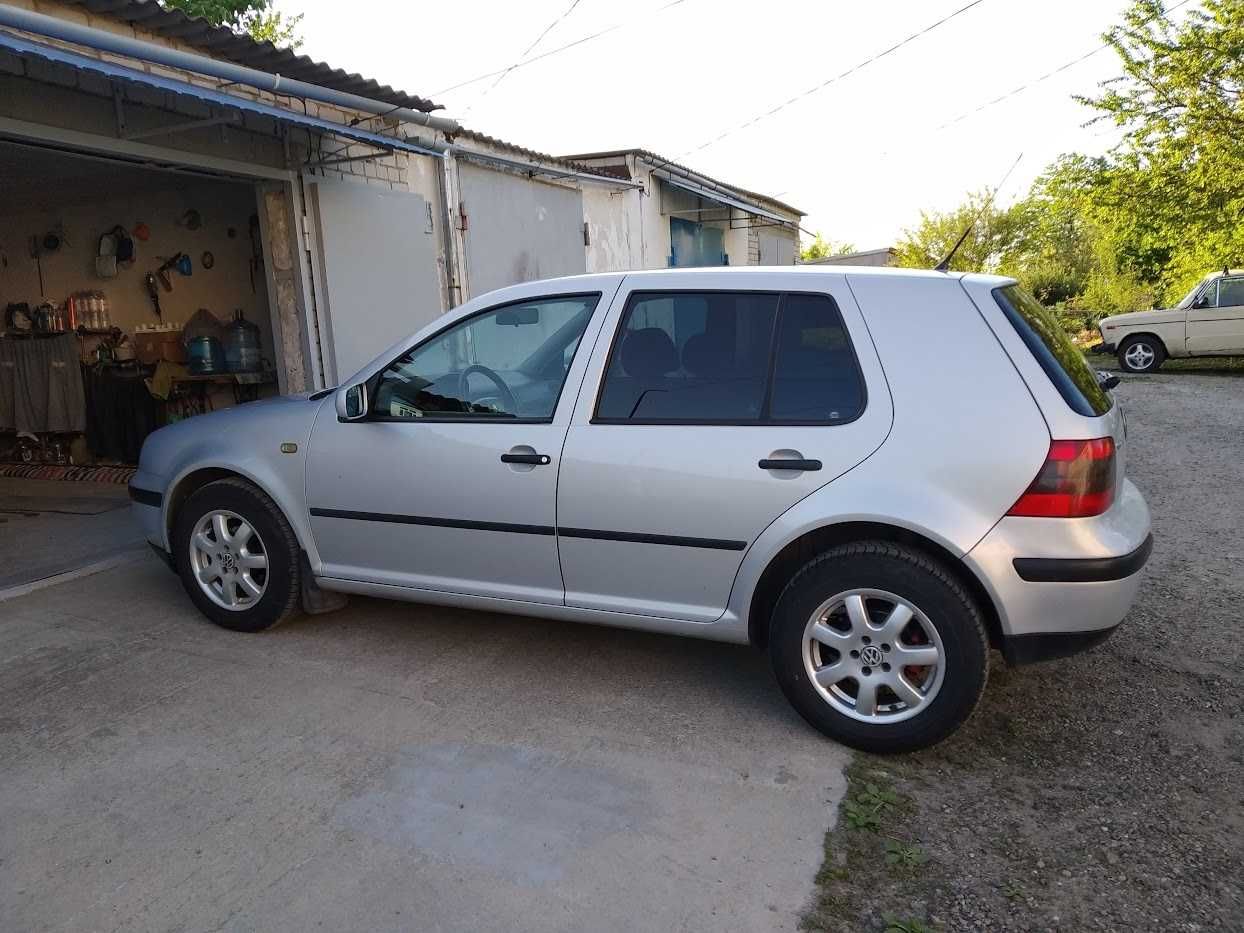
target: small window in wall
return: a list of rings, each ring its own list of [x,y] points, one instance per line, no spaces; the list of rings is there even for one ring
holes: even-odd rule
[[[670,223],[671,244],[670,267],[699,267],[728,265],[728,258],[725,253],[724,244],[724,230],[679,218],[671,218]]]
[[[844,423],[858,416],[864,405],[864,387],[844,325],[832,299],[825,295],[679,292],[675,293],[637,293],[631,298],[612,349],[596,412],[596,421],[690,424],[739,424],[773,422]]]

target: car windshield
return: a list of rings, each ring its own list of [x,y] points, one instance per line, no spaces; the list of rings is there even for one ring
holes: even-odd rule
[[[1183,310],[1190,307],[1198,294],[1207,282],[1215,277],[1211,275],[1197,283],[1175,307],[1176,309]]]

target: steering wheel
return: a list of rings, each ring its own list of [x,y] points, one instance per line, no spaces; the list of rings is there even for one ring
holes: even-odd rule
[[[459,375],[458,395],[462,400],[473,403],[479,401],[470,397],[469,377],[474,373],[478,373],[489,379],[498,389],[499,393],[496,397],[502,404],[503,411],[517,415],[517,402],[510,388],[495,371],[483,365],[475,364],[464,369]],[[481,400],[493,396],[480,396]]]

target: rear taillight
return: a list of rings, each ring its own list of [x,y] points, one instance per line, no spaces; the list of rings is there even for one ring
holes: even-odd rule
[[[1111,436],[1088,440],[1052,440],[1046,460],[1033,482],[1008,513],[1012,516],[1073,518],[1098,515],[1109,509],[1115,495],[1115,445]]]

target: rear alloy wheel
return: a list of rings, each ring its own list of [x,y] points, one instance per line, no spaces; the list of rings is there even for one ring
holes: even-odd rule
[[[1157,339],[1144,335],[1129,338],[1120,345],[1118,352],[1118,362],[1123,370],[1134,373],[1146,373],[1156,371],[1165,360],[1165,349]]]
[[[172,537],[177,569],[187,593],[199,609],[216,624],[235,631],[256,632],[281,622],[297,610],[300,583],[297,539],[284,516],[272,500],[253,485],[241,479],[227,479],[208,484],[193,493],[178,510]]]
[[[805,672],[824,700],[845,716],[864,722],[898,722],[916,715],[937,696],[945,674],[944,651],[937,630],[913,602],[883,590],[862,589],[835,595],[814,610],[805,628],[804,647]]]
[[[786,696],[806,720],[828,736],[856,748],[879,753],[911,751],[940,741],[968,718],[982,695],[987,675],[987,641],[979,610],[970,596],[945,568],[919,551],[876,540],[844,545],[829,550],[797,572],[779,599],[772,621],[770,651],[775,673]]]

